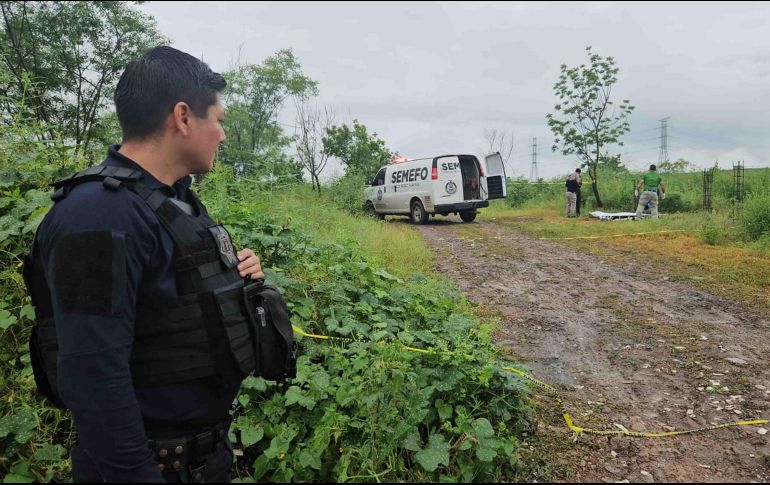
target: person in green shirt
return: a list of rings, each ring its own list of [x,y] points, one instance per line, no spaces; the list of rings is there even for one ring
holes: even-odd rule
[[[652,164],[649,171],[645,173],[636,185],[635,194],[639,199],[636,214],[637,220],[641,218],[642,212],[649,202],[651,210],[651,215],[658,218],[658,194],[660,190],[660,200],[665,199],[665,184],[656,170],[656,165]],[[640,189],[644,189],[640,197]]]

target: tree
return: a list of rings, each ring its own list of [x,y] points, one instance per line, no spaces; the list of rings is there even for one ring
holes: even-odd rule
[[[40,131],[39,137],[45,141],[60,137],[73,143],[78,151],[87,152],[95,138],[105,144],[115,140],[100,139],[99,135],[110,133],[109,117],[105,115],[120,73],[127,63],[151,48],[169,42],[158,31],[152,18],[134,9],[126,2],[46,2],[2,1],[0,5],[2,28],[0,35],[0,61],[10,74],[10,78],[0,80],[0,96],[10,99],[24,98],[24,103],[5,103],[1,105],[3,120],[33,119],[45,124],[48,129]],[[25,111],[16,112],[21,105]]]
[[[389,163],[393,154],[385,146],[385,142],[377,137],[377,133],[369,134],[365,125],[359,124],[358,120],[353,120],[353,129],[344,124],[327,128],[326,135],[323,139],[323,149],[327,154],[339,158],[345,166],[346,174],[354,174],[364,176],[373,176],[380,167]]]
[[[552,151],[560,150],[563,155],[577,155],[582,167],[587,167],[597,205],[603,207],[598,190],[598,168],[603,159],[611,160],[614,158],[606,150],[607,146],[616,143],[621,146],[620,137],[629,130],[628,116],[634,109],[629,100],[624,100],[616,109],[610,100],[612,88],[617,81],[618,70],[612,57],[602,57],[592,52],[589,45],[586,49],[590,64],[571,68],[562,64],[558,81],[554,86],[554,90],[560,101],[554,108],[557,113],[561,113],[565,118],[560,120],[553,114],[546,115],[548,125],[555,136]]]
[[[692,163],[682,158],[680,158],[675,161],[668,161],[662,162],[657,165],[657,170],[662,173],[681,173],[694,171],[698,168]]]
[[[326,128],[332,125],[334,118],[334,114],[327,106],[322,113],[317,107],[312,107],[306,99],[298,99],[297,104],[297,116],[296,123],[297,135],[295,141],[296,156],[305,170],[309,172],[313,188],[320,193],[320,183],[319,176],[326,166],[330,155],[323,148],[323,136],[326,132]]]
[[[509,168],[508,175],[512,176],[513,173],[508,164],[514,147],[514,135],[512,130],[509,134],[505,130],[490,129],[484,129],[484,137],[487,143],[486,151],[485,155],[497,152],[499,153],[505,166]]]
[[[223,74],[228,84],[223,97],[226,111],[225,122],[227,141],[220,154],[222,162],[236,165],[239,172],[256,172],[265,169],[268,161],[267,154],[275,147],[284,148],[291,144],[293,138],[285,136],[277,118],[286,99],[290,96],[303,99],[317,94],[317,83],[302,73],[301,66],[291,50],[282,50],[269,57],[260,65],[249,64],[241,65]]]

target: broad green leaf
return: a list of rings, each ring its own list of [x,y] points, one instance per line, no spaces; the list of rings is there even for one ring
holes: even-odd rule
[[[264,435],[264,431],[262,427],[256,426],[251,426],[249,427],[241,428],[241,442],[245,448],[253,445],[257,443],[262,439]]]
[[[439,414],[440,420],[446,420],[452,417],[453,412],[453,408],[451,404],[445,403],[442,399],[437,399],[435,405],[437,410]]]
[[[489,421],[485,418],[479,418],[474,421],[473,426],[475,437],[480,440],[484,438],[494,437],[494,431]]]
[[[417,452],[422,449],[421,439],[419,433],[416,428],[408,434],[402,443],[403,447],[408,450]]]
[[[415,458],[425,471],[432,472],[436,470],[439,465],[449,466],[449,452],[450,446],[442,435],[435,434],[431,434],[429,440],[428,446],[424,449],[416,453]]]
[[[33,456],[33,460],[37,462],[53,462],[61,460],[66,453],[66,449],[60,445],[53,445],[46,443],[37,450]]]
[[[17,318],[11,314],[11,312],[7,310],[0,310],[0,329],[5,330],[17,322]]]
[[[312,468],[316,470],[321,470],[321,460],[319,454],[313,453],[307,450],[303,450],[299,456],[299,462],[301,467],[308,468]]]

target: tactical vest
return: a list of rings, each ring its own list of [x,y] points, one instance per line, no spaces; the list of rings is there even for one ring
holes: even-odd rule
[[[241,278],[237,269],[238,260],[228,232],[209,217],[205,208],[191,190],[192,206],[171,198],[158,189],[150,189],[141,182],[142,172],[127,168],[98,165],[53,184],[57,190],[51,198],[56,202],[63,199],[79,183],[99,180],[107,190],[128,189],[140,196],[154,212],[174,242],[174,270],[178,295],[175,302],[142,293],[137,294],[135,332],[131,361],[131,371],[135,386],[140,388],[173,384],[216,375],[221,382],[236,383],[252,372],[269,380],[281,380],[295,375],[296,347],[286,305],[275,288]],[[40,260],[36,236],[31,253],[25,258],[24,277],[36,310],[36,321],[30,342],[30,351],[36,382],[41,393],[55,404],[61,406],[56,382],[58,347],[50,294]]]

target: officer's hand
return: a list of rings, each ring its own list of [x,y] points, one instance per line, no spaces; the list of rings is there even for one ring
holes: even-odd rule
[[[661,194],[661,199],[665,199],[666,198],[666,194],[664,193]]]
[[[635,193],[634,191],[635,197],[639,197],[639,190],[637,189],[635,189]]]
[[[244,277],[250,274],[252,279],[264,279],[265,275],[262,271],[260,259],[252,250],[247,248],[242,250],[237,253],[238,259],[241,261],[237,268],[238,268],[241,277]]]

